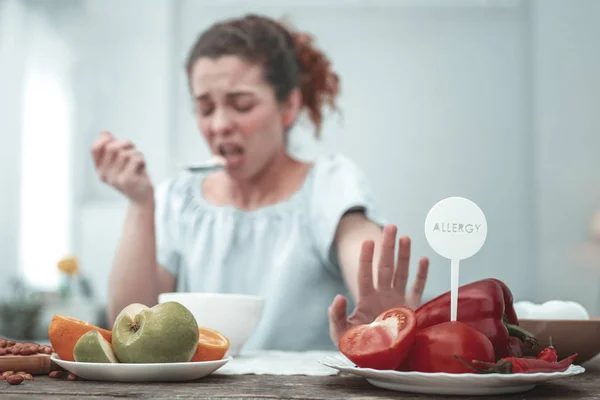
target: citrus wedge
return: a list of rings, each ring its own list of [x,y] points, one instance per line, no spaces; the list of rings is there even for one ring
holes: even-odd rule
[[[74,318],[58,314],[54,314],[48,329],[49,340],[54,350],[61,359],[67,361],[74,361],[73,351],[76,344],[81,337],[86,333],[93,330],[99,331],[102,336],[110,343],[112,342],[112,332],[108,330],[100,328],[87,322]]]
[[[229,348],[230,344],[228,338],[219,332],[208,328],[199,327],[199,339],[198,346],[195,353],[190,362],[210,361],[221,360]]]

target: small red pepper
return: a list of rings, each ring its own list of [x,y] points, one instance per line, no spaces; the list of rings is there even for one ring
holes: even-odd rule
[[[544,349],[539,353],[537,358],[541,360],[543,360],[551,362],[557,362],[558,360],[558,355],[555,349],[552,344],[552,339],[550,336],[549,341],[549,346]]]
[[[460,287],[458,291],[458,301],[457,320],[471,326],[488,337],[494,346],[496,360],[506,357],[522,357],[522,342],[532,347],[538,343],[537,339],[531,334],[518,326],[518,320],[513,305],[513,297],[509,288],[501,281],[497,279],[484,279]],[[447,292],[420,306],[416,311],[418,329],[421,330],[450,320],[450,292]]]
[[[502,374],[521,373],[542,373],[563,372],[568,369],[578,355],[576,352],[575,354],[562,360],[559,362],[551,362],[544,360],[533,358],[527,358],[507,357],[500,360],[495,364],[474,360],[471,363],[485,365],[488,369],[481,369],[470,365],[456,355],[455,357],[464,364],[482,373],[498,373]]]

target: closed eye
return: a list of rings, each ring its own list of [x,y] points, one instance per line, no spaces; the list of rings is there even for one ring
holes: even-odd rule
[[[230,102],[235,110],[239,112],[247,112],[251,110],[255,106],[257,101],[254,95],[246,92],[239,92],[235,93],[229,94]]]
[[[211,114],[213,111],[215,107],[212,101],[206,100],[199,100],[196,104],[196,108],[198,113],[203,116],[207,116]]]
[[[234,107],[238,112],[247,112],[251,111],[254,107],[254,104],[235,104]]]

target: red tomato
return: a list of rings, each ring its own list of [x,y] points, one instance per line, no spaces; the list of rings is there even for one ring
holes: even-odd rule
[[[436,372],[457,373],[474,373],[475,371],[462,363],[454,357],[456,355],[469,363],[476,360],[492,363],[496,362],[493,344],[483,333],[462,322],[445,322],[422,330],[417,333],[415,343],[406,363],[400,370],[416,371],[430,373]]]
[[[406,310],[412,311],[412,310],[402,306],[400,307],[395,307],[387,310],[378,315],[375,321],[380,321],[390,317],[391,316],[397,316],[400,318],[404,318]]]
[[[414,343],[417,329],[415,312],[408,307],[397,307],[380,314],[373,323],[353,326],[341,338],[338,345],[340,352],[359,367],[383,370],[392,370],[397,368],[404,362]]]

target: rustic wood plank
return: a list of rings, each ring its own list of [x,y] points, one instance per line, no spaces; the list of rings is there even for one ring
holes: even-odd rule
[[[192,398],[215,399],[292,399],[296,400],[303,399],[329,400],[334,399],[362,400],[387,399],[425,399],[433,396],[419,395],[389,391],[372,386],[363,378],[347,375],[320,377],[294,376],[247,375],[236,376],[215,374],[197,381],[182,383],[120,383],[85,381],[70,381],[54,380],[47,377],[36,377],[34,381],[26,381],[16,387],[0,381],[0,397],[10,399],[73,399],[78,398],[111,399],[127,397],[142,399],[169,399]],[[495,400],[575,399],[600,400],[600,371],[588,371],[581,375],[540,385],[528,393],[505,396],[494,396]],[[475,400],[489,398],[485,396],[468,396],[463,399]],[[461,396],[453,398],[459,400]]]
[[[46,375],[50,372],[60,368],[53,362],[52,362],[49,355],[41,354],[34,355],[30,355],[24,356],[20,355],[0,356],[0,372],[9,371],[16,371],[14,372],[22,371],[30,373],[34,375],[42,374]]]

